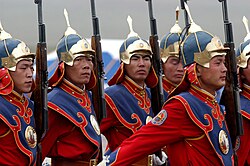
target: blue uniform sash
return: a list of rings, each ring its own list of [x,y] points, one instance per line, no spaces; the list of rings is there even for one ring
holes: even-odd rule
[[[250,100],[244,96],[242,95],[240,95],[241,108],[242,114],[244,117],[250,120]]]
[[[218,110],[218,112],[213,108],[208,105],[196,97],[192,95],[188,92],[184,92],[179,95],[172,97],[178,99],[183,102],[188,114],[195,124],[199,126],[205,133],[211,145],[220,159],[224,165],[232,165],[233,152],[232,145],[229,133],[227,129],[222,110],[221,106]],[[221,151],[219,141],[219,134],[221,130],[225,131],[228,137],[229,145],[229,150],[227,154],[225,154]]]
[[[132,89],[128,84],[124,85],[125,84],[119,84],[106,88],[105,93],[106,100],[110,107],[111,108],[118,119],[123,125],[134,132],[140,128],[142,126],[146,124],[148,118],[153,116],[152,107],[151,109],[150,93],[148,89],[145,90],[144,93],[147,93],[143,96],[141,96],[135,92],[134,91],[134,96],[131,92],[131,88]]]
[[[80,128],[82,132],[86,137],[90,141],[99,148],[100,143],[101,139],[99,131],[99,127],[95,119],[94,120],[95,124],[89,123],[94,121],[91,118],[95,117],[95,112],[93,111],[94,109],[91,100],[91,96],[90,92],[86,91],[84,91],[84,92],[86,96],[84,98],[83,95],[76,92],[72,93],[67,92],[66,90],[61,88],[55,87],[48,95],[48,99],[49,103],[48,104],[49,108],[50,108],[64,116],[68,119],[74,124]],[[98,126],[98,129],[94,128]]]
[[[250,87],[248,85],[244,84],[243,85],[243,89],[240,95],[241,108],[241,112],[243,116],[249,120],[250,120]]]
[[[34,107],[32,102],[28,99],[26,97],[23,103],[14,99],[12,99],[9,95],[7,96],[0,96],[0,101],[1,105],[0,110],[0,119],[8,125],[12,131],[14,135],[16,144],[19,149],[26,155],[28,156],[30,162],[29,166],[34,164],[36,160],[36,156],[37,148],[36,143],[34,143],[34,147],[30,147],[25,137],[25,132],[28,126],[30,126],[34,129],[35,124],[33,112]],[[9,102],[9,100],[12,100],[12,103]],[[16,112],[19,111],[20,113]]]

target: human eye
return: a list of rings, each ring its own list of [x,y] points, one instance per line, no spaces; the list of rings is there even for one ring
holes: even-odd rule
[[[139,57],[135,55],[131,57],[131,60],[138,60],[139,58]]]
[[[87,60],[88,61],[92,61],[94,59],[92,57],[88,57]]]
[[[78,57],[74,59],[76,60],[74,61],[78,61],[82,60]]]
[[[145,56],[142,58],[147,61],[151,61],[149,60],[151,59],[149,55]]]

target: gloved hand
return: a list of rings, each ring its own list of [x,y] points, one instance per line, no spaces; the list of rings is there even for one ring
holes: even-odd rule
[[[165,152],[163,151],[161,151],[161,153],[162,159],[160,159],[157,155],[153,154],[153,164],[156,166],[160,166],[164,164],[167,165],[167,160],[168,158]]]
[[[103,156],[103,160],[96,166],[107,166],[107,163],[109,163],[109,156]]]

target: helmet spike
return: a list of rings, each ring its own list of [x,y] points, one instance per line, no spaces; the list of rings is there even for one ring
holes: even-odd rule
[[[134,36],[139,37],[139,35],[135,32],[134,32],[132,24],[132,19],[128,14],[127,21],[129,26],[130,32],[127,37],[127,38],[134,37]]]
[[[179,6],[177,6],[176,9],[176,24],[178,24],[179,18]]]
[[[190,20],[190,24],[191,24],[189,29],[189,33],[194,33],[198,31],[202,31],[202,29],[199,25],[195,24],[193,20],[188,6],[186,2],[184,2],[184,5]]]
[[[77,34],[77,32],[73,29],[70,27],[69,19],[67,10],[65,8],[64,10],[64,14],[67,26],[67,30],[65,32],[65,36],[67,36],[71,34]]]
[[[189,17],[191,23],[193,23],[194,22],[191,15],[189,8],[186,2],[184,3],[185,9],[186,10]]]
[[[246,30],[247,34],[245,38],[244,37],[244,41],[248,41],[246,40],[250,39],[250,35],[248,23],[248,20],[244,15],[242,20]]]
[[[179,6],[177,6],[176,11],[176,20],[175,24],[170,30],[171,33],[181,33],[182,29],[180,27],[178,23],[179,15]]]
[[[68,27],[70,27],[69,19],[67,10],[65,8],[64,10],[64,14],[66,21]]]
[[[6,31],[5,32],[1,23],[1,20],[0,22],[0,40],[9,39],[7,38],[12,38],[12,36],[8,33]]]

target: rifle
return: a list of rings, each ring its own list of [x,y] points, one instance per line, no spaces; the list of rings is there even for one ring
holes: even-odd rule
[[[96,57],[94,59],[94,72],[97,78],[97,82],[95,86],[92,90],[92,94],[94,109],[99,123],[100,125],[101,120],[106,117],[106,104],[104,94],[104,74],[105,76],[104,68],[104,63],[102,58],[101,39],[100,33],[99,30],[99,21],[97,17],[96,16],[95,8],[95,4],[94,0],[90,0],[91,4],[92,21],[93,25],[93,35],[91,39],[91,45],[93,50],[94,48]],[[100,143],[100,150],[101,154],[102,154],[102,143]],[[102,161],[102,155],[101,155],[99,155],[99,161]]]
[[[156,115],[160,112],[160,111],[163,105],[164,101],[163,89],[162,82],[162,67],[160,55],[160,51],[157,32],[156,20],[153,16],[152,0],[145,0],[148,1],[148,6],[150,23],[151,35],[149,39],[150,44],[152,49],[153,54],[152,57],[152,63],[153,67],[156,72],[158,78],[158,82],[156,86],[150,89],[151,93],[151,106],[155,116]],[[162,156],[161,151],[159,151],[155,152],[155,156],[156,154],[161,160],[162,158]]]
[[[238,136],[243,134],[242,117],[241,112],[240,101],[240,97],[239,95],[240,91],[238,78],[237,73],[237,63],[235,53],[235,48],[233,40],[233,36],[232,25],[229,21],[228,17],[227,2],[226,0],[219,0],[219,2],[222,2],[222,6],[223,16],[224,26],[225,42],[224,46],[230,48],[228,52],[225,61],[226,59],[227,75],[226,80],[226,84],[223,91],[221,99],[221,105],[222,103],[225,107],[226,111],[226,120],[233,146],[235,145]],[[234,149],[235,160],[235,164],[237,164],[237,157]]]
[[[184,18],[186,27],[188,27],[190,23],[189,22],[188,14],[185,8],[185,4],[183,3],[187,3],[187,0],[180,0],[181,5],[181,9],[184,10]]]
[[[157,115],[161,109],[163,105],[164,101],[163,91],[162,82],[162,67],[160,55],[160,51],[158,39],[156,23],[156,19],[153,17],[152,0],[145,0],[148,1],[149,16],[150,20],[150,24],[151,34],[150,39],[149,39],[153,54],[152,57],[152,61],[153,67],[156,72],[158,78],[158,82],[156,86],[156,87],[150,89],[151,91],[151,100],[151,106],[155,116],[156,115]]]
[[[47,118],[48,118],[47,96],[48,83],[47,60],[47,50],[45,36],[45,24],[43,23],[42,14],[42,0],[34,0],[35,4],[37,4],[38,8],[38,24],[39,38],[39,42],[37,43],[36,58],[36,88],[34,91],[34,113],[35,117],[36,129],[38,143],[38,147],[37,164],[38,166],[42,165],[41,146],[40,143],[39,143],[42,137],[46,132],[48,128],[48,122]]]

